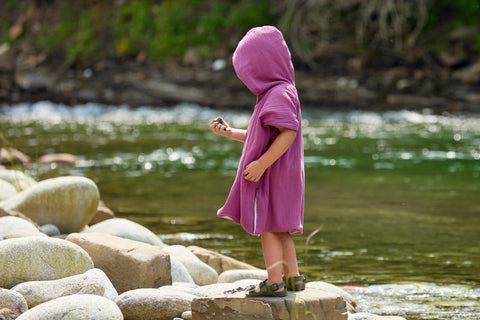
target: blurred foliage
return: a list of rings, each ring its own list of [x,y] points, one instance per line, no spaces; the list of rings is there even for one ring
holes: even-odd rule
[[[34,30],[35,36],[31,42],[40,50],[63,54],[65,61],[72,65],[86,63],[107,56],[118,56],[135,57],[141,52],[157,63],[182,58],[192,48],[202,58],[211,58],[231,51],[244,32],[254,26],[272,24],[281,28],[292,45],[293,54],[302,59],[315,59],[315,54],[319,52],[322,43],[356,40],[352,49],[367,49],[371,46],[393,47],[400,51],[415,47],[424,34],[433,32],[440,43],[445,36],[445,31],[466,26],[478,26],[480,22],[480,0],[317,0],[313,1],[293,0],[136,0],[5,0],[0,2],[0,43],[17,41],[10,38],[9,32],[15,24],[29,25],[30,19],[38,19],[29,30]],[[475,50],[480,51],[480,36],[476,36]]]

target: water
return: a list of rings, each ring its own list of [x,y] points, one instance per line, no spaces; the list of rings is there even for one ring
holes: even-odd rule
[[[480,115],[437,115],[430,112],[323,112],[304,110],[304,127],[306,186],[305,235],[295,237],[301,269],[312,280],[322,280],[341,286],[348,286],[359,303],[359,310],[414,319],[480,319],[480,220],[478,200],[480,167]],[[209,120],[221,114],[232,126],[247,127],[250,113],[208,109],[184,104],[173,108],[141,108],[117,107],[88,104],[72,108],[48,102],[0,107],[0,131],[3,142],[22,150],[34,159],[46,153],[73,153],[81,159],[76,168],[31,166],[26,171],[38,180],[63,175],[83,175],[97,182],[103,200],[117,215],[141,223],[162,236],[166,243],[203,246],[261,267],[263,262],[258,238],[247,234],[235,224],[216,217],[215,213],[225,200],[235,174],[242,144],[214,135],[208,127]]]

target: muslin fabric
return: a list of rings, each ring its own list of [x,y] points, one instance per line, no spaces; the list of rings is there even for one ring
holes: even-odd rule
[[[224,206],[217,211],[218,216],[231,219],[242,226],[249,233],[259,235],[264,232],[289,232],[293,234],[303,233],[304,199],[304,183],[305,183],[301,118],[300,105],[295,85],[294,70],[289,49],[280,31],[272,26],[252,28],[238,44],[233,56],[233,66],[238,77],[257,98],[256,103],[247,131],[236,177]],[[261,156],[269,147],[278,134],[278,128],[285,128],[296,130],[296,138],[287,151],[267,169],[261,179],[256,183],[245,180],[243,173],[247,165]]]

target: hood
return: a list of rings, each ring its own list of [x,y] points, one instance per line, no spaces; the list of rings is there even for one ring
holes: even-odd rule
[[[236,74],[252,93],[258,96],[264,93],[272,87],[282,83],[294,84],[294,69],[291,60],[291,56],[286,43],[280,31],[274,27],[270,26],[252,28],[242,39],[239,43],[233,55],[233,64]]]

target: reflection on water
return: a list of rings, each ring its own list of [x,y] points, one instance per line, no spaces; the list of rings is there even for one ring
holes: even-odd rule
[[[301,269],[308,277],[341,285],[360,286],[364,289],[354,293],[361,309],[385,314],[402,315],[410,319],[479,319],[480,245],[478,193],[480,168],[480,117],[475,115],[438,115],[427,112],[323,112],[304,110],[304,129],[306,182],[305,234],[296,238]],[[102,198],[118,215],[139,222],[161,235],[165,242],[198,245],[227,254],[261,267],[263,262],[258,238],[250,236],[233,223],[216,218],[215,212],[223,204],[235,174],[242,144],[212,134],[208,126],[209,120],[220,114],[234,127],[247,127],[250,113],[208,109],[190,105],[181,105],[174,108],[141,108],[117,107],[88,104],[72,108],[47,102],[0,107],[0,131],[8,143],[35,158],[47,153],[71,152],[81,159],[79,166],[72,168],[32,166],[26,170],[38,180],[61,175],[82,175],[93,179],[99,187]],[[322,230],[312,238],[306,247],[306,237],[320,226]]]

